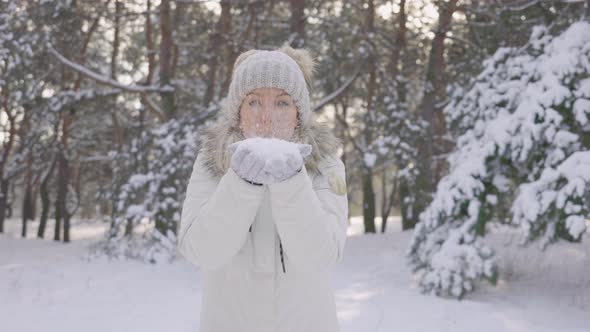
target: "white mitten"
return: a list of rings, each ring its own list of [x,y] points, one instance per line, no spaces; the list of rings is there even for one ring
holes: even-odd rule
[[[306,144],[300,144],[276,138],[265,138],[256,137],[239,141],[229,146],[233,148],[234,144],[239,145],[239,149],[243,149],[249,151],[256,155],[256,160],[264,160],[262,172],[258,170],[259,164],[256,164],[256,171],[251,172],[252,178],[247,180],[258,183],[267,184],[275,183],[283,181],[298,173],[302,168],[304,163],[304,159],[311,154],[312,145]]]
[[[253,151],[252,146],[248,144],[241,144],[247,140],[243,140],[234,143],[229,146],[232,152],[232,158],[231,156],[230,166],[238,176],[250,182],[261,183],[261,182],[254,180],[258,174],[262,172],[266,161]]]
[[[312,147],[308,144],[301,144],[283,141],[284,148],[269,156],[266,161],[265,166],[263,170],[264,174],[269,174],[271,178],[271,183],[281,182],[297,174],[303,167],[305,158],[310,155]]]

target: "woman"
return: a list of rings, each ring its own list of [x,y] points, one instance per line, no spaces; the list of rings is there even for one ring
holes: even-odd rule
[[[342,260],[348,222],[348,208],[344,165],[337,155],[339,143],[327,126],[317,122],[312,116],[308,92],[315,63],[305,49],[296,50],[286,45],[275,51],[253,50],[242,53],[235,62],[228,94],[218,120],[204,130],[183,206],[178,236],[178,250],[191,262],[201,268],[203,290],[200,332],[334,332],[339,330],[332,285],[334,265]],[[296,144],[298,149],[272,150],[273,154],[261,153],[259,144],[245,144],[262,137],[265,143],[278,139],[287,144]]]

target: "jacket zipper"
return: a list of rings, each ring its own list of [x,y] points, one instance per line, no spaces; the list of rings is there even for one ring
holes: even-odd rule
[[[282,243],[279,236],[280,251],[281,261],[281,262],[284,274],[285,272],[286,274],[286,269],[285,269],[283,253]],[[249,231],[250,233],[252,229],[252,225],[250,225]]]
[[[284,263],[283,254],[282,244],[280,238],[279,239],[280,249],[281,261],[284,274],[285,273],[286,273],[285,267]]]

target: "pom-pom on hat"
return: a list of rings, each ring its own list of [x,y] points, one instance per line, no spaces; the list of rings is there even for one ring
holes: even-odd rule
[[[286,44],[281,47],[272,51],[254,49],[243,52],[237,58],[233,66],[232,79],[228,91],[225,110],[230,118],[237,119],[239,114],[239,108],[243,98],[251,91],[258,88],[279,88],[285,90],[293,99],[300,115],[302,124],[308,124],[311,118],[311,110],[309,90],[314,72],[315,61],[307,49],[295,49]]]

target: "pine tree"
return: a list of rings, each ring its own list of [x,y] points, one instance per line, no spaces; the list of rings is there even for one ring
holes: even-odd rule
[[[521,228],[522,245],[537,241],[542,248],[558,240],[579,241],[586,229],[586,219],[590,217],[590,65],[590,23],[581,21],[571,25],[565,32],[553,37],[547,27],[539,26],[534,28],[528,43],[522,47],[501,48],[483,64],[485,68],[466,91],[456,90],[452,102],[444,109],[448,120],[460,133],[456,151],[449,156],[450,173],[440,181],[433,201],[421,215],[407,253],[408,262],[419,275],[422,292],[450,295],[460,298],[473,289],[475,280],[486,279],[495,282],[499,274],[493,250],[483,242],[489,222],[501,223]]]

